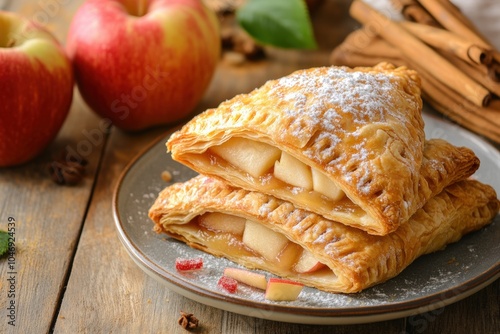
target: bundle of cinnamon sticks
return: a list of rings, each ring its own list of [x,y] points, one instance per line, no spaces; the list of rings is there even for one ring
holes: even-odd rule
[[[459,124],[500,144],[500,53],[480,33],[466,16],[448,0],[392,0],[393,5],[403,14],[404,20],[396,19],[373,8],[361,0],[354,0],[350,8],[350,15],[362,24],[361,28],[351,33],[331,54],[331,63],[335,65],[358,66],[372,66],[382,61],[390,62],[399,66],[405,66],[417,70],[422,80],[423,98],[438,111]]]

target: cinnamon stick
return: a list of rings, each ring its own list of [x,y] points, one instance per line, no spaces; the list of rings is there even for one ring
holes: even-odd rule
[[[491,76],[495,74],[490,75],[490,71],[494,71],[494,68],[486,68],[472,65],[463,61],[460,59],[452,57],[448,57],[449,61],[452,63],[464,73],[482,85],[496,95],[500,97],[500,82],[493,80]]]
[[[337,57],[342,57],[361,56],[364,58],[374,58],[369,64],[366,63],[366,59],[363,59],[362,66],[373,66],[380,62],[379,60],[392,62],[396,65],[401,62],[403,56],[400,50],[394,47],[379,36],[375,35],[370,35],[367,31],[366,26],[362,26],[361,28],[350,33],[340,45],[332,51],[331,58],[332,63],[338,61]],[[364,39],[364,43],[361,49],[356,43],[362,35]],[[350,66],[352,64],[356,65],[356,61],[349,61],[346,65]]]
[[[493,59],[498,63],[500,63],[500,52],[496,50],[494,50],[493,53]]]
[[[497,63],[495,60],[488,68],[488,76],[495,82],[500,82],[500,63]]]
[[[444,28],[482,47],[487,48],[491,48],[491,44],[482,36],[476,30],[470,27],[473,26],[465,16],[461,15],[457,16],[457,11],[453,11],[453,5],[450,6],[449,1],[443,0],[417,0]],[[450,12],[455,13],[455,15],[451,14]]]
[[[366,66],[373,66],[382,62],[389,62],[395,64],[402,58],[401,52],[396,48],[389,44],[364,26],[350,33],[340,45],[334,49],[330,55],[330,63],[339,65],[360,64],[366,64],[366,58],[365,53],[370,54],[370,65]]]
[[[393,5],[407,20],[431,26],[439,27],[440,26],[438,22],[415,0],[392,0]]]
[[[436,83],[432,80],[432,76],[427,76],[425,74],[421,75],[423,84],[426,88],[423,93],[424,99],[430,103],[434,109],[466,128],[490,139],[500,144],[500,131],[498,123],[488,119],[487,116],[493,114],[498,114],[500,109],[484,108],[479,108],[474,105],[469,107],[466,100],[456,100],[447,93],[444,86],[436,86]],[[480,116],[487,113],[486,117]]]
[[[487,65],[492,62],[492,55],[491,48],[486,49],[475,44],[449,31],[442,29],[424,25],[406,21],[408,22],[401,22],[402,25],[413,34],[426,43],[436,49],[451,53],[463,60],[470,63]]]
[[[335,49],[344,52],[357,53],[358,50],[363,50],[363,54],[367,53],[376,58],[401,58],[401,53],[398,48],[396,48],[389,44],[381,38],[377,36],[374,32],[369,30],[366,26],[362,26],[362,27],[350,33],[339,47]]]
[[[388,62],[397,66],[402,63],[400,59],[384,57],[377,57],[369,56],[352,51],[343,50],[336,48],[331,54],[330,59],[330,63],[339,66],[346,66],[350,67],[363,66],[368,66],[372,67],[382,62]]]
[[[381,36],[392,45],[399,48],[405,57],[409,59],[415,64],[431,73],[443,83],[460,95],[466,98],[477,106],[487,106],[492,97],[488,90],[466,75],[396,22],[391,20],[367,4],[360,0],[354,0],[350,8],[350,12],[351,16],[363,24],[370,26]]]
[[[442,7],[446,10],[446,12],[455,17],[463,24],[467,27],[475,34],[480,38],[489,44],[491,44],[480,32],[474,24],[470,21],[468,17],[464,15],[462,11],[454,4],[449,0],[435,0],[440,2]]]

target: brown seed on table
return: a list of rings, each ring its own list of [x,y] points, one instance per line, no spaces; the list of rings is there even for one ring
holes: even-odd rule
[[[184,312],[185,311],[180,311],[180,317],[178,320],[179,325],[188,330],[197,328],[198,326],[199,321],[193,314]]]
[[[82,180],[85,173],[85,167],[87,163],[86,159],[79,160],[69,157],[66,150],[62,150],[47,167],[48,172],[52,180],[56,183],[62,185],[74,185],[78,183]]]

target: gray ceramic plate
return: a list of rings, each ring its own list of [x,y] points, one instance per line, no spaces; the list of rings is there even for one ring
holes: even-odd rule
[[[147,216],[148,210],[160,190],[168,184],[160,178],[162,171],[167,170],[173,174],[173,182],[184,181],[194,176],[194,172],[172,160],[165,152],[166,138],[162,138],[136,159],[125,171],[115,191],[114,206],[115,219],[120,238],[131,257],[146,273],[166,284],[169,289],[201,303],[229,311],[259,318],[308,324],[349,324],[387,320],[416,314],[440,308],[469,296],[493,282],[500,276],[500,214],[490,226],[465,237],[457,243],[448,246],[445,250],[421,257],[395,278],[358,294],[348,295],[328,293],[305,287],[297,300],[292,302],[273,302],[265,300],[262,292],[240,285],[237,294],[226,293],[217,288],[217,282],[226,266],[236,266],[228,260],[211,256],[163,235],[158,235],[152,231],[153,224]],[[457,145],[471,147],[481,160],[481,166],[474,176],[480,180],[493,186],[500,194],[500,153],[492,146],[478,137],[450,123],[425,114],[427,138],[443,138]],[[174,265],[176,257],[203,257],[204,270],[183,275],[176,271]]]

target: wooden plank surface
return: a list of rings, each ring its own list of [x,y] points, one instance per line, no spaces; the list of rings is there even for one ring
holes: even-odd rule
[[[118,239],[112,216],[112,196],[119,177],[126,165],[153,140],[169,131],[168,126],[134,134],[126,133],[113,128],[109,135],[104,133],[96,145],[92,144],[85,156],[89,161],[86,175],[82,183],[73,187],[56,186],[42,168],[52,160],[52,156],[68,145],[74,148],[88,140],[83,130],[99,129],[102,123],[85,105],[76,91],[75,98],[69,117],[57,139],[42,156],[24,166],[0,170],[0,228],[6,228],[8,217],[16,218],[16,300],[17,310],[16,327],[8,326],[6,318],[0,324],[0,333],[44,333],[53,330],[57,333],[187,333],[176,323],[180,310],[194,313],[200,320],[201,326],[197,333],[445,333],[496,333],[500,331],[498,299],[499,281],[468,298],[439,310],[408,318],[369,324],[342,326],[316,326],[282,323],[226,312],[194,302],[171,291],[145,274],[129,257]],[[315,15],[315,31],[321,47],[319,51],[306,52],[271,50],[266,60],[237,67],[223,57],[208,91],[194,113],[200,112],[240,93],[249,91],[271,78],[277,78],[296,69],[328,64],[329,51],[343,39],[357,24],[347,16],[348,1],[327,1],[325,7]],[[43,23],[64,43],[70,20],[83,0],[63,1],[26,1],[11,1],[10,9]],[[8,276],[6,261],[0,262],[0,308],[5,316],[8,300],[4,297],[9,283],[3,278]]]
[[[2,169],[0,173],[0,228],[6,230],[8,217],[14,217],[15,221],[15,294],[15,298],[7,298],[3,285],[7,288],[6,279],[11,271],[6,264],[7,259],[0,260],[0,289],[2,293],[0,300],[0,309],[5,310],[12,299],[17,306],[16,319],[16,327],[6,326],[6,317],[2,317],[0,327],[14,333],[35,333],[48,331],[59,304],[62,289],[73,258],[97,171],[103,145],[92,146],[92,151],[84,157],[88,160],[86,176],[80,184],[72,187],[60,186],[53,182],[44,168],[60,150],[68,146],[76,149],[79,142],[86,140],[81,131],[86,128],[91,128],[98,122],[98,118],[82,107],[75,106],[71,111],[68,121],[52,146],[37,159],[23,166]]]

